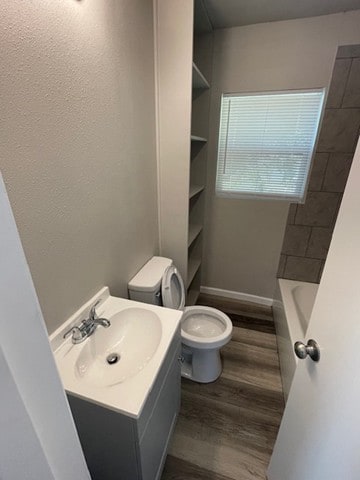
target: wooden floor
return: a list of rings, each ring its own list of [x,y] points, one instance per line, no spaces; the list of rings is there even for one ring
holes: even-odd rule
[[[219,308],[229,315],[234,325],[232,341],[222,349],[223,369],[221,377],[213,384],[200,384],[182,379],[182,407],[164,470],[162,480],[266,480],[266,471],[284,408],[274,325],[270,308],[266,307],[256,307],[250,304],[239,304],[235,302],[203,295],[197,303]]]

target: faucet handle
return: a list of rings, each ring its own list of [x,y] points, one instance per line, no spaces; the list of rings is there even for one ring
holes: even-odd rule
[[[91,308],[89,314],[89,318],[90,320],[94,320],[98,318],[98,316],[96,312],[96,308],[98,304],[99,304],[101,300],[99,299]]]
[[[71,334],[72,334],[75,327],[71,327],[70,329],[63,334],[63,338],[65,339],[66,338]]]
[[[78,326],[72,326],[68,331],[64,333],[63,337],[64,339],[68,337],[71,333],[73,335],[73,339],[77,339],[81,337],[82,336],[81,331]]]

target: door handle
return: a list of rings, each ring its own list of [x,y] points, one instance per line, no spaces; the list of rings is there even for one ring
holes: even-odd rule
[[[320,348],[316,341],[312,339],[311,339],[307,342],[307,346],[302,342],[299,341],[295,342],[294,346],[294,350],[297,357],[301,359],[305,359],[308,355],[314,362],[318,362],[320,359]]]

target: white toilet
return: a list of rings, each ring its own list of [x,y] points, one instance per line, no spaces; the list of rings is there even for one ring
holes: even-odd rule
[[[201,383],[208,383],[216,380],[221,373],[222,369],[220,354],[220,348],[230,341],[232,332],[232,323],[228,316],[216,309],[203,306],[184,307],[185,303],[185,290],[183,281],[171,259],[155,256],[149,260],[128,284],[130,299],[163,306],[169,308],[184,310],[181,322],[182,350],[182,376]]]

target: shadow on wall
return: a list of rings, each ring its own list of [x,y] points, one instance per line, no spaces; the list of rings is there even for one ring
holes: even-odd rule
[[[316,151],[309,180],[308,191],[305,203],[290,205],[278,271],[278,277],[315,283],[320,281],[335,224],[359,135],[360,123],[360,45],[341,46],[338,50]]]

